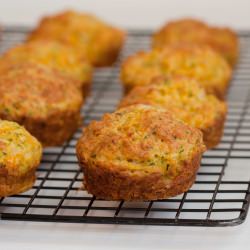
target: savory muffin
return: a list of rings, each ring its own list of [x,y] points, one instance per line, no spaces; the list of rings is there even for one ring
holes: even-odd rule
[[[37,28],[32,32],[28,38],[29,41],[40,40],[52,40],[57,41],[72,47],[80,54],[85,56],[94,66],[107,66],[112,64],[116,59],[122,47],[125,37],[124,32],[105,23],[92,15],[70,11],[66,11],[56,15],[43,18]]]
[[[154,34],[153,35],[152,42],[152,46],[155,48],[163,47],[177,43],[181,42],[190,43],[196,43],[200,44],[201,43],[208,38],[208,26],[203,22],[202,21],[190,18],[185,18],[183,19],[177,20],[169,22],[162,27]]]
[[[32,186],[35,181],[35,173],[36,169],[40,162],[42,152],[42,148],[40,143],[32,136],[21,126],[14,122],[0,120],[0,197],[10,196],[11,195],[20,193],[25,191],[32,187]]]
[[[92,76],[92,66],[71,48],[62,44],[52,41],[38,41],[34,42],[22,44],[13,48],[8,50],[2,57],[0,60],[0,68],[6,66],[10,64],[28,62],[37,63],[45,65],[52,68],[60,71],[64,74],[75,79],[75,83],[83,90],[84,97],[88,94],[90,87]]]
[[[197,129],[190,127],[182,122],[173,118],[169,113],[162,109],[147,105],[134,105],[120,109],[111,114],[105,114],[101,121],[93,121],[84,131],[82,136],[77,143],[77,156],[80,164],[83,168],[84,176],[84,185],[87,191],[99,198],[111,200],[153,200],[166,198],[174,196],[186,191],[190,188],[195,179],[196,173],[200,163],[201,155],[205,149],[202,138],[201,132]]]
[[[0,78],[0,118],[2,119],[14,121],[22,125],[45,146],[53,146],[60,145],[70,138],[71,136],[78,127],[80,119],[80,109],[82,102],[82,96],[78,89],[74,85],[70,83],[71,78],[67,78],[59,72],[38,64],[30,63],[25,64],[16,65],[1,73]]]
[[[163,49],[156,49],[149,52],[140,52],[129,57],[122,66],[121,73],[121,79],[123,82],[126,93],[134,87],[140,85],[146,85],[152,82],[153,78],[164,76],[184,76],[196,79],[205,89],[207,93],[215,95],[221,99],[224,99],[231,76],[231,70],[227,62],[217,53],[207,46],[197,45],[186,45],[182,45],[170,46]]]
[[[203,134],[203,139],[207,148],[213,148],[218,144],[223,133],[224,124],[227,108],[226,103],[217,99],[214,95],[206,94],[203,88],[199,86],[198,82],[193,79],[182,77],[174,77],[170,78],[163,78],[155,79],[152,84],[135,87],[120,103],[119,108],[137,104],[143,104],[152,105],[157,107],[164,108],[174,116],[191,126],[200,129]]]
[[[231,66],[233,66],[237,63],[239,55],[239,43],[237,35],[234,31],[228,28],[223,28],[211,27],[210,30],[211,38],[208,44],[210,46],[222,55],[227,61]]]
[[[237,36],[235,32],[228,28],[224,28],[214,27],[208,25],[203,22],[193,19],[186,18],[170,22],[163,26],[160,30],[156,32],[153,36],[152,46],[155,48],[160,48],[171,45],[179,43],[203,44],[211,47],[223,56],[228,62],[232,66],[236,63],[238,55],[238,40]]]

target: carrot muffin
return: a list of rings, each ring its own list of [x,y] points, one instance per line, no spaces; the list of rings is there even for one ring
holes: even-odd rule
[[[4,197],[23,192],[31,188],[35,181],[35,173],[36,169],[40,162],[42,152],[42,148],[40,143],[32,136],[21,126],[16,123],[2,120],[0,120],[0,197]]]
[[[88,14],[80,13],[73,11],[66,11],[56,15],[43,18],[37,28],[32,32],[28,38],[29,41],[40,40],[52,40],[57,41],[72,47],[80,54],[85,56],[94,66],[109,66],[115,61],[121,49],[124,42],[125,36],[124,32],[103,22],[94,16]]]
[[[82,136],[77,143],[77,156],[84,173],[84,184],[87,191],[99,198],[110,200],[156,200],[175,196],[188,190],[194,182],[197,170],[200,164],[201,156],[205,149],[200,131],[187,125],[173,118],[169,113],[162,109],[147,105],[133,105],[128,107],[120,109],[111,114],[105,114],[101,121],[93,121],[84,131]]]
[[[211,37],[211,41],[207,44],[210,46],[221,54],[228,62],[231,66],[233,66],[237,63],[239,55],[239,43],[237,35],[234,31],[228,28],[218,28],[214,27],[210,29]]]
[[[228,28],[213,27],[206,24],[198,20],[192,19],[186,18],[188,19],[182,19],[170,22],[165,25],[158,31],[153,35],[153,39],[152,44],[154,48],[160,48],[171,45],[179,43],[203,44],[210,46],[223,56],[227,60],[229,64],[233,66],[236,62],[238,57],[238,53],[239,48],[237,35],[235,32]]]
[[[19,45],[9,50],[4,54],[0,60],[0,67],[8,67],[10,64],[28,62],[39,63],[60,71],[64,74],[75,79],[75,83],[83,90],[84,97],[88,94],[92,78],[92,66],[85,60],[80,56],[71,48],[62,44],[52,41],[37,41],[35,42],[27,43]]]
[[[199,86],[198,82],[196,80],[183,77],[174,77],[170,78],[162,78],[156,79],[152,84],[148,85],[135,87],[120,103],[119,108],[131,105],[142,104],[152,105],[157,107],[164,108],[175,116],[176,118],[181,120],[189,125],[201,130],[203,134],[203,139],[207,148],[213,148],[219,143],[223,132],[225,119],[227,110],[226,103],[217,99],[214,95],[206,94],[203,88]]]
[[[121,73],[121,79],[124,85],[125,93],[129,91],[134,87],[140,85],[146,85],[152,82],[153,78],[164,76],[184,76],[196,79],[205,89],[207,93],[215,95],[221,99],[225,97],[231,75],[231,70],[227,62],[217,53],[207,46],[193,45],[186,45],[182,45],[170,46],[163,49],[156,49],[149,52],[140,52],[129,57],[122,66]]]
[[[4,72],[0,76],[0,118],[2,119],[14,121],[22,125],[45,146],[53,146],[60,145],[70,138],[78,127],[80,119],[80,110],[82,102],[82,96],[78,89],[74,85],[70,83],[71,78],[69,79],[57,72],[44,66],[31,63],[26,64],[16,65]]]

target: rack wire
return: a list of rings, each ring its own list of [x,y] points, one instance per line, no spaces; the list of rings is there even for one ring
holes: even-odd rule
[[[41,164],[37,172],[37,180],[33,188],[27,192],[17,195],[0,199],[0,219],[5,220],[38,221],[71,222],[76,223],[125,224],[193,226],[230,226],[242,223],[246,219],[250,201],[250,70],[250,31],[239,32],[241,53],[240,60],[234,74],[228,97],[229,110],[222,140],[218,147],[205,153],[195,183],[188,192],[173,198],[151,202],[123,202],[98,200],[87,192],[81,189],[83,176],[78,166],[75,154],[75,145],[81,134],[81,128],[75,133],[71,140],[61,147],[50,148],[45,150]],[[100,119],[105,112],[112,112],[115,108],[122,95],[118,77],[120,62],[126,57],[136,51],[149,48],[150,36],[150,31],[137,30],[129,32],[126,45],[114,67],[97,70],[94,78],[93,91],[82,110],[85,126],[93,119]],[[5,27],[0,44],[0,52],[22,41],[29,29],[22,27]]]

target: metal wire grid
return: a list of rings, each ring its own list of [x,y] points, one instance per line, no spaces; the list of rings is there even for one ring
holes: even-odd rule
[[[72,139],[60,147],[46,149],[40,166],[37,172],[37,180],[33,188],[26,193],[0,199],[0,211],[1,219],[8,220],[69,222],[80,223],[127,224],[204,226],[228,226],[240,224],[245,220],[249,206],[250,198],[250,112],[250,32],[240,32],[241,54],[238,66],[235,70],[234,76],[228,97],[229,111],[225,127],[225,132],[220,145],[216,148],[205,153],[194,185],[188,192],[170,199],[151,202],[119,202],[98,200],[80,188],[82,184],[82,174],[78,166],[75,154],[75,144],[81,133],[81,128],[76,132]],[[92,96],[88,98],[87,102],[82,110],[85,125],[94,119],[100,119],[103,113],[113,111],[122,96],[118,78],[120,61],[125,57],[134,52],[149,47],[149,31],[134,31],[129,32],[127,42],[120,58],[114,67],[97,70],[94,81]],[[23,40],[27,30],[23,28],[10,27],[5,29],[0,44],[0,50],[3,51],[9,47]]]

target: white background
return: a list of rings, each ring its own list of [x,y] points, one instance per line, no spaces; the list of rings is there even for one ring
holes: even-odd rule
[[[199,17],[212,23],[229,25],[236,28],[250,28],[250,0],[70,0],[4,0],[0,0],[0,20],[5,23],[12,24],[23,24],[34,25],[40,16],[67,8],[75,8],[79,10],[92,12],[108,21],[124,27],[141,28],[153,28],[157,27],[165,21],[174,18],[182,16],[190,16]]]
[[[250,249],[250,217],[244,224],[236,227],[222,228],[205,228],[132,226],[102,225],[72,224],[32,223],[0,221],[0,250],[18,249],[23,250],[58,249],[62,250],[67,249],[75,250],[76,249],[144,249],[164,249],[175,250],[179,249],[192,250],[212,250],[219,249],[236,250]],[[39,1],[31,0],[10,0],[6,1],[0,0],[0,21],[6,24],[25,25],[34,26],[38,19],[43,15],[55,12],[69,7],[94,13],[108,21],[122,27],[135,28],[156,28],[165,21],[174,18],[182,16],[191,16],[198,17],[215,24],[228,25],[236,28],[243,29],[250,28],[250,0],[239,0],[235,1],[229,0],[176,0],[172,1],[164,0],[81,0],[72,1],[58,0],[43,0]]]

